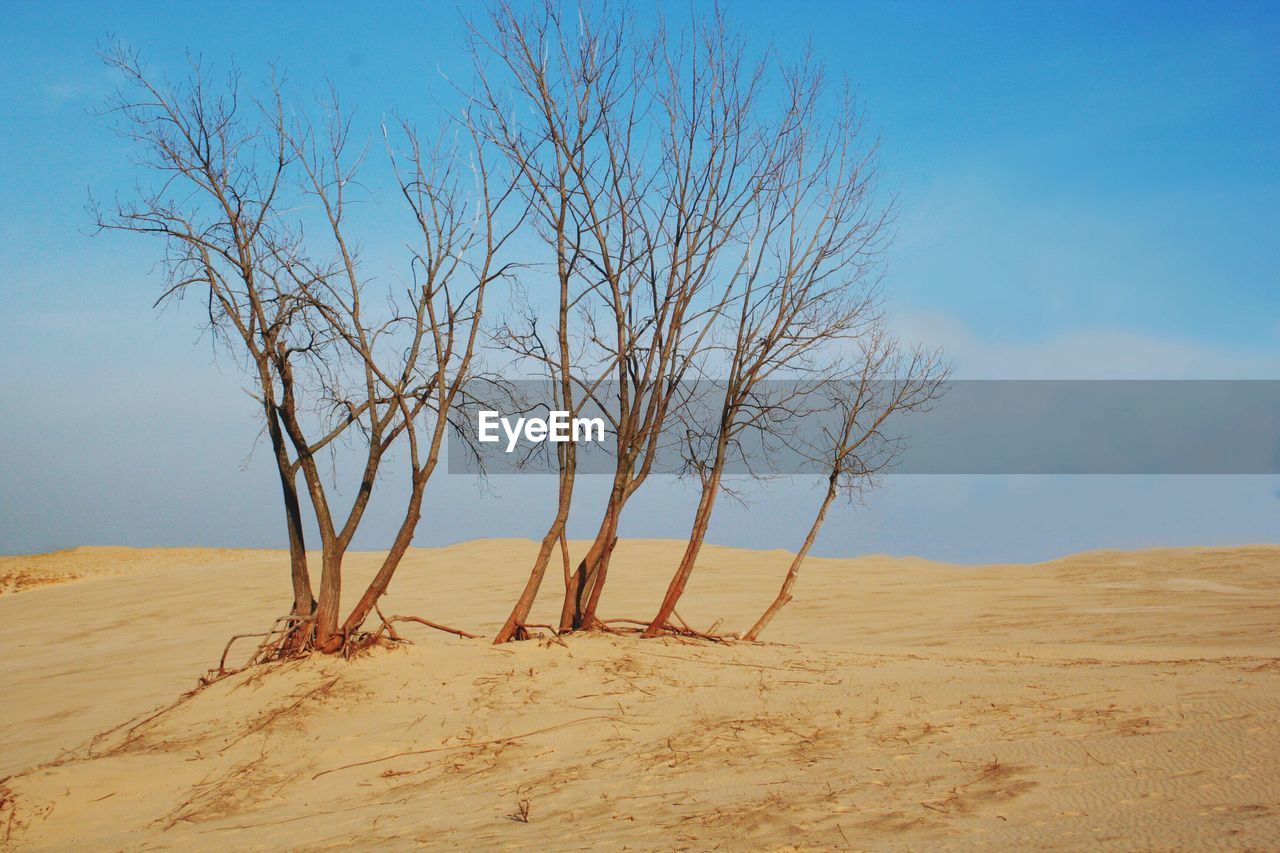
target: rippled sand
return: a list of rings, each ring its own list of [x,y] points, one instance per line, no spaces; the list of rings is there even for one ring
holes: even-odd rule
[[[892,556],[809,561],[790,604],[758,645],[594,636],[493,647],[408,624],[400,629],[414,644],[345,661],[320,659],[243,673],[176,701],[216,661],[229,634],[262,629],[288,606],[286,555],[270,551],[88,549],[0,560],[7,593],[0,600],[0,819],[3,846],[21,848],[408,848],[418,846],[643,849],[1046,847],[1273,848],[1280,838],[1280,546],[1088,553],[1038,565],[957,566]],[[491,634],[521,586],[535,546],[524,540],[490,540],[409,553],[384,608]],[[710,548],[699,566],[679,614],[699,629],[744,630],[772,596],[788,561],[787,553]],[[651,616],[682,546],[674,541],[622,542],[602,608],[607,617]],[[377,554],[352,556],[348,591],[374,570]],[[553,573],[536,621],[551,621],[558,606]]]

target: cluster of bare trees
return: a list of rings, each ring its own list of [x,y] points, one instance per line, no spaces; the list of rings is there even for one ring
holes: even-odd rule
[[[753,640],[790,596],[797,572],[836,497],[861,493],[892,460],[898,445],[886,422],[893,414],[926,407],[941,392],[945,371],[936,354],[901,347],[885,333],[878,296],[891,209],[874,192],[875,158],[848,92],[831,92],[817,63],[755,56],[718,13],[679,30],[642,25],[622,10],[563,9],[551,1],[532,10],[500,2],[467,26],[474,81],[455,92],[460,106],[426,138],[405,121],[381,129],[386,161],[401,200],[408,247],[400,286],[380,285],[361,257],[352,220],[367,164],[366,144],[353,142],[353,121],[332,90],[318,110],[298,111],[275,79],[255,99],[234,73],[214,85],[198,64],[176,85],[149,75],[133,53],[115,49],[104,57],[127,81],[109,110],[149,177],[128,200],[95,207],[100,227],[156,235],[164,241],[170,283],[161,300],[191,296],[207,309],[208,329],[243,362],[278,469],[289,539],[294,602],[276,651],[339,651],[358,641],[422,520],[425,491],[452,425],[486,370],[499,361],[548,380],[554,408],[575,413],[590,404],[609,414],[614,470],[594,541],[575,569],[564,543],[579,465],[572,441],[555,446],[556,505],[526,583],[496,642],[521,638],[558,545],[566,560],[559,631],[608,628],[597,612],[626,507],[673,446],[700,490],[686,548],[644,636],[686,630],[672,622],[743,437],[793,434],[829,487],[777,598],[745,636]],[[342,618],[342,563],[392,451],[406,453],[410,483],[402,521],[378,573]],[[322,460],[338,446],[354,450],[359,462],[339,489]],[[303,529],[319,530],[321,559],[318,594],[314,590]],[[491,322],[484,312],[496,287],[506,310]],[[802,427],[816,411],[823,414],[820,430]]]
[[[442,127],[438,140],[459,140],[457,147],[425,146],[408,123],[386,131],[396,178],[413,229],[407,265],[411,287],[374,291],[348,228],[364,152],[351,145],[351,117],[332,95],[315,119],[287,107],[280,82],[272,82],[264,99],[251,99],[235,72],[213,85],[198,64],[182,82],[173,84],[148,76],[135,53],[116,48],[103,57],[126,81],[109,110],[150,178],[129,200],[94,207],[99,227],[159,236],[164,242],[170,282],[160,301],[193,296],[205,308],[209,332],[244,363],[278,470],[289,539],[294,600],[287,633],[289,644],[336,652],[358,630],[385,591],[421,517],[425,488],[438,463],[450,417],[479,352],[485,295],[512,268],[499,259],[522,217],[506,215],[518,202],[512,182],[490,171],[486,149],[464,124]],[[367,510],[381,466],[394,446],[408,448],[409,495],[399,529],[378,572],[343,620],[341,610],[343,559]],[[344,506],[325,469],[324,453],[340,442],[355,447],[359,463]],[[320,539],[319,594],[314,591],[304,535],[304,508],[309,508]]]

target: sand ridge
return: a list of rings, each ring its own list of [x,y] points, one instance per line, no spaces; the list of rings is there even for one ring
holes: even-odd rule
[[[3,769],[9,846],[271,848],[460,846],[643,849],[843,849],[1007,847],[1271,847],[1280,839],[1280,619],[1280,546],[1092,553],[1034,566],[960,566],[888,557],[813,561],[764,644],[727,645],[596,636],[495,647],[405,625],[414,645],[342,661],[317,659],[242,673],[198,692],[157,717],[216,657],[229,633],[261,627],[287,596],[284,554],[233,551],[205,561],[196,550],[162,570],[126,569],[93,582],[48,586],[0,598]],[[521,581],[534,544],[503,539],[412,552],[392,590],[391,608],[490,633]],[[682,614],[692,624],[746,626],[777,587],[788,555],[715,548],[701,561]],[[680,542],[624,541],[604,606],[609,615],[642,616],[655,604]],[[51,616],[79,609],[84,630],[41,638]],[[356,556],[353,578],[377,565],[373,554]]]
[[[132,575],[143,572],[170,569],[178,565],[222,563],[246,555],[263,555],[271,552],[242,549],[186,548],[139,548],[124,546],[81,546],[42,554],[11,556],[0,556],[0,595],[25,591],[36,587],[106,576]]]

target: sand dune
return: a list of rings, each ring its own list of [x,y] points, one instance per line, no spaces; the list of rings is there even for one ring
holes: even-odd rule
[[[218,657],[229,634],[261,629],[286,607],[285,555],[270,551],[87,549],[0,561],[8,592],[0,600],[0,777],[0,837],[9,848],[277,848],[450,846],[638,849],[845,849],[1006,847],[1269,848],[1280,839],[1280,546],[1089,553],[1038,565],[956,566],[893,556],[812,561],[763,643],[726,645],[594,636],[493,647],[406,624],[413,646],[372,652],[352,661],[317,659],[234,675],[172,705]],[[523,540],[491,540],[410,552],[384,607],[491,634],[521,585],[534,545]],[[774,593],[789,554],[708,548],[679,612],[691,625],[743,630]],[[680,542],[622,542],[602,608],[610,616],[647,617],[657,603]],[[377,554],[353,555],[349,590],[375,569]],[[549,594],[533,617],[550,622],[558,605]]]

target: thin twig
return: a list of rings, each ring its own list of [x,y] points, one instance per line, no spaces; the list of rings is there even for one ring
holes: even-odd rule
[[[447,626],[416,616],[408,616],[396,615],[384,620],[389,628],[392,623],[399,622],[415,622],[434,629],[469,639],[480,639],[480,635],[473,634],[465,631]]]
[[[343,765],[319,772],[312,776],[313,780],[337,771],[380,763],[398,758],[499,744],[510,743],[528,737],[561,729],[596,720],[615,720],[619,718],[615,715],[595,715],[581,718],[515,735],[498,738],[416,750],[405,751],[381,757]]]

